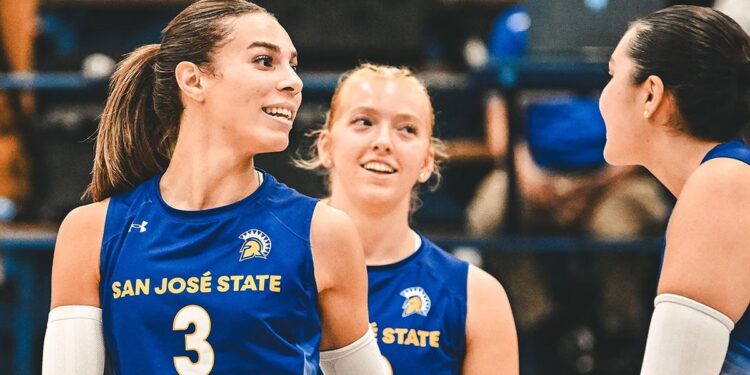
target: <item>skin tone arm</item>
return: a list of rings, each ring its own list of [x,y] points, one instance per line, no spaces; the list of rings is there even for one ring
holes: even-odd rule
[[[468,277],[466,337],[467,342],[466,355],[464,361],[463,374],[470,375],[492,374],[497,375],[515,375],[519,374],[517,334],[508,298],[501,284],[493,277],[484,271],[474,266],[470,266]]]
[[[319,296],[319,306],[322,328],[321,351],[330,350],[343,347],[357,340],[369,329],[367,305],[367,277],[363,249],[355,228],[351,221],[343,212],[321,203],[317,207],[313,216],[311,235],[311,242],[315,267],[315,275]]]
[[[52,270],[51,308],[67,305],[85,305],[100,307],[99,287],[100,277],[99,269],[100,263],[100,253],[106,213],[109,199],[80,207],[70,212],[62,223],[58,233],[55,249]]]
[[[695,300],[718,310],[737,322],[746,310],[750,301],[750,290],[745,286],[750,285],[750,252],[748,246],[750,242],[750,217],[747,210],[750,205],[750,169],[744,163],[729,159],[715,159],[704,164],[689,178],[680,194],[667,230],[667,244],[658,292],[676,294]]]

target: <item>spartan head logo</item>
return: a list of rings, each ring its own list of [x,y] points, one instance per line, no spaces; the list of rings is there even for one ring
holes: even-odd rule
[[[244,242],[240,250],[240,261],[242,261],[253,258],[261,258],[266,259],[271,251],[271,240],[265,233],[257,229],[252,229],[242,233],[238,238],[244,241]]]
[[[400,295],[405,298],[402,307],[403,310],[402,317],[406,317],[415,314],[427,316],[431,306],[431,300],[422,287],[411,287],[405,289],[400,292]]]

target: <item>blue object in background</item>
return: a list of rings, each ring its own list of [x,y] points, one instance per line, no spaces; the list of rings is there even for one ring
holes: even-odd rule
[[[526,10],[523,6],[517,5],[508,8],[503,12],[499,16],[494,23],[489,36],[488,47],[491,56],[498,59],[518,58],[523,56],[526,50],[528,38],[528,31],[531,24],[531,20]]]
[[[15,217],[16,213],[16,207],[13,201],[6,197],[0,196],[0,223],[12,221]]]
[[[530,152],[537,165],[546,169],[559,172],[584,172],[598,169],[604,165],[603,151],[606,140],[606,132],[605,125],[596,100],[577,97],[565,97],[554,100],[531,104],[527,110],[525,132]]]
[[[585,0],[584,3],[588,9],[592,10],[591,11],[599,13],[604,11],[607,7],[609,4],[609,0]]]

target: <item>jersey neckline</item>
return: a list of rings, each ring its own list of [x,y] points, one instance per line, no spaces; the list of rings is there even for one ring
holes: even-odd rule
[[[417,233],[421,241],[420,246],[413,253],[406,257],[396,262],[388,264],[378,265],[367,265],[367,271],[370,272],[386,271],[400,268],[405,266],[411,263],[423,253],[428,241],[424,236],[419,233]]]
[[[274,180],[272,176],[263,170],[255,169],[261,173],[263,177],[260,186],[251,193],[238,201],[222,206],[199,210],[185,210],[174,208],[164,201],[160,191],[159,186],[163,173],[154,177],[150,182],[149,191],[152,196],[155,203],[160,209],[170,216],[187,219],[210,219],[221,218],[237,214],[249,204],[258,200],[267,195],[270,190]]]
[[[709,150],[702,160],[700,164],[703,164],[708,161],[716,158],[727,157],[722,154],[726,151],[742,150],[739,152],[747,152],[748,147],[743,140],[739,139],[735,139],[727,142],[720,143]]]

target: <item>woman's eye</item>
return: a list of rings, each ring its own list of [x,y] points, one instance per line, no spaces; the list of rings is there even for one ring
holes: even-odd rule
[[[406,132],[407,133],[412,134],[416,134],[417,133],[417,129],[415,126],[411,125],[406,125],[402,127],[401,130]]]
[[[290,64],[291,68],[296,72],[298,71],[299,65],[295,63],[291,63],[293,64]]]
[[[361,117],[359,118],[355,118],[353,122],[353,124],[368,126],[372,126],[372,122],[367,118]]]
[[[262,56],[260,56],[255,59],[254,62],[262,64],[265,67],[271,67],[273,62],[273,60],[270,56],[264,55]]]

